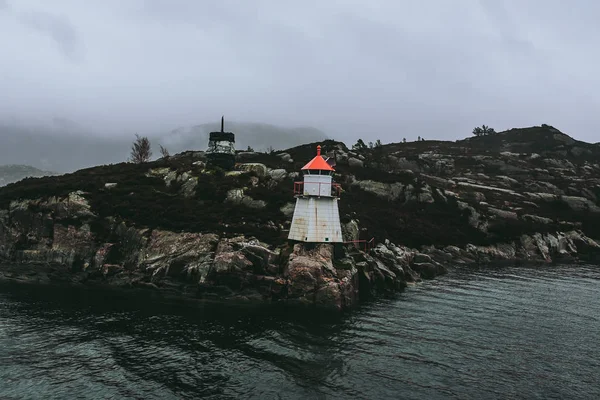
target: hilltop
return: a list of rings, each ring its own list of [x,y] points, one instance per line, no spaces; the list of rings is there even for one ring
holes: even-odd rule
[[[346,144],[329,139],[270,153],[238,151],[236,171],[206,169],[204,153],[191,151],[144,164],[125,163],[94,167],[59,176],[27,179],[0,189],[0,259],[21,265],[19,274],[13,270],[3,275],[23,277],[23,265],[53,264],[53,272],[33,270],[31,275],[45,281],[58,272],[61,279],[119,285],[150,285],[153,289],[203,298],[259,298],[263,301],[295,301],[325,304],[343,308],[353,304],[358,294],[393,291],[419,279],[430,278],[452,266],[498,262],[548,262],[596,257],[600,246],[594,239],[600,239],[600,147],[576,140],[552,127],[545,125],[456,141],[425,141],[388,144],[373,148],[350,149]],[[323,245],[313,249],[287,243],[287,233],[294,207],[293,184],[301,167],[314,156],[317,143],[335,163],[337,182],[343,186],[339,204],[345,239],[380,243],[368,253],[336,249]]]

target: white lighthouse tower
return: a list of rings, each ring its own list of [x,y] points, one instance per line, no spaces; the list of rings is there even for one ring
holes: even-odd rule
[[[321,155],[321,146],[317,146],[317,155],[301,169],[303,176],[303,182],[295,182],[294,191],[296,195],[296,204],[290,229],[288,239],[302,242],[315,243],[338,243],[343,242],[338,205],[338,197],[340,186],[332,182],[332,175],[334,170]]]

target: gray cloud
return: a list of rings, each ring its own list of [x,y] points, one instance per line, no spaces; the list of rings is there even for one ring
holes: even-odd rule
[[[2,56],[0,92],[7,94],[0,102],[0,116],[16,116],[22,120],[64,118],[102,133],[123,134],[166,130],[216,120],[222,114],[239,121],[260,121],[291,126],[312,125],[346,142],[361,137],[380,138],[385,142],[417,137],[453,139],[468,136],[473,126],[487,123],[498,130],[549,123],[580,139],[596,141],[597,109],[600,99],[599,57],[595,49],[600,33],[594,17],[600,13],[600,3],[583,0],[571,4],[558,0],[432,0],[417,2],[410,0],[253,1],[131,0],[126,2],[115,0],[81,2],[61,0],[50,2],[19,0],[8,13],[0,13],[4,36],[0,41]],[[48,34],[61,49],[57,57],[50,46],[32,31]]]
[[[81,56],[79,38],[75,29],[66,16],[54,15],[50,13],[38,11],[29,11],[18,16],[22,22],[42,33],[50,36],[56,43],[62,53],[70,60],[77,60]]]

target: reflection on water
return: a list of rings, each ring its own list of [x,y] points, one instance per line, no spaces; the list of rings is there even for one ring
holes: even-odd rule
[[[148,298],[119,297],[115,294],[9,285],[0,285],[0,398],[254,398],[258,399],[283,398],[396,398],[419,399],[450,398],[600,398],[597,376],[600,371],[600,271],[598,267],[558,267],[455,271],[444,277],[409,289],[395,298],[370,303],[345,316],[309,314],[284,308],[162,305]]]

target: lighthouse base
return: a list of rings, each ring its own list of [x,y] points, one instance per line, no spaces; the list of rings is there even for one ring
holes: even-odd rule
[[[316,243],[343,243],[337,198],[329,197],[298,197],[296,203],[293,218],[288,237],[288,239],[301,242]]]

